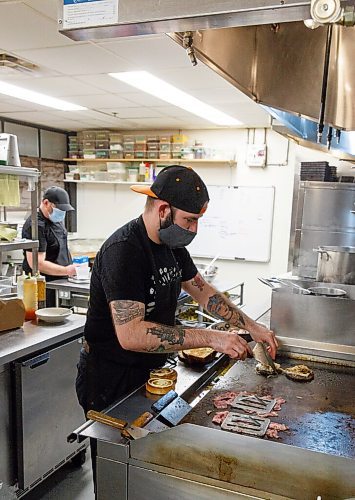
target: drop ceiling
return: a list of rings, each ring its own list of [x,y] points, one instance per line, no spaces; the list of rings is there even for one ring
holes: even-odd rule
[[[0,94],[0,117],[71,131],[89,128],[132,129],[190,129],[219,128],[209,122],[190,113],[131,87],[108,76],[109,72],[145,70],[241,121],[244,127],[264,127],[270,124],[269,115],[258,105],[207,67],[200,62],[196,67],[192,66],[184,50],[166,35],[154,35],[83,42],[75,42],[57,32],[57,0],[0,0],[0,52],[5,52],[38,65],[38,70],[31,74],[4,71],[0,71],[0,80],[87,107],[88,111],[58,111]]]

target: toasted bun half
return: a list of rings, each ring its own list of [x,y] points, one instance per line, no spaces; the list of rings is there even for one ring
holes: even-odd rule
[[[174,381],[178,380],[177,379],[177,371],[171,368],[161,368],[159,369],[155,369],[150,372],[150,378],[153,379],[166,379]]]

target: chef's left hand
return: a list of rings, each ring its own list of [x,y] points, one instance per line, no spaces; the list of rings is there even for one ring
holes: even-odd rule
[[[278,347],[278,343],[276,338],[274,332],[270,330],[263,325],[258,323],[255,323],[252,328],[249,329],[249,332],[255,342],[264,342],[269,345],[267,348],[272,358],[275,359],[276,353]]]

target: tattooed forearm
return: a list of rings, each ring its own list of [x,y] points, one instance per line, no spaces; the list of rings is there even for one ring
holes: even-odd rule
[[[191,282],[192,286],[196,287],[202,292],[204,288],[205,283],[203,279],[198,275],[196,275],[196,276]]]
[[[129,322],[134,319],[139,317],[144,318],[145,311],[143,306],[136,302],[127,300],[123,300],[121,301],[113,301],[111,304],[111,311],[113,319],[114,324],[121,325]]]
[[[168,346],[176,346],[178,351],[179,346],[183,345],[185,338],[185,331],[184,327],[178,326],[173,327],[164,325],[158,325],[147,329],[147,335],[152,335],[157,337],[160,341],[160,345],[148,348],[149,352],[164,352]]]
[[[234,305],[230,304],[224,296],[220,294],[216,293],[208,299],[207,310],[224,320],[229,322],[233,325],[242,328],[245,326],[245,321],[242,314]]]

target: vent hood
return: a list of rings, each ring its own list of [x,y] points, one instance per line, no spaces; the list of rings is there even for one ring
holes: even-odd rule
[[[57,0],[59,8],[58,28],[60,32],[75,40],[85,40],[143,35],[157,33],[166,33],[200,29],[218,28],[298,21],[310,18],[311,0],[178,0],[108,0],[97,2],[89,2],[81,0]]]
[[[355,28],[343,26],[339,24],[354,25],[354,1],[328,0],[297,1],[293,0],[219,0],[189,1],[163,0],[106,0],[103,4],[112,6],[103,16],[89,10],[102,2],[74,3],[62,6],[59,22],[59,31],[75,40],[81,40],[139,35],[165,32],[186,49],[192,63],[199,61],[203,62],[256,102],[262,104],[283,126],[274,129],[300,141],[317,141],[344,153],[344,157],[351,160],[355,154],[354,138],[355,124],[355,65],[353,61],[355,42]],[[307,25],[318,29],[310,29],[304,25],[307,19]],[[84,9],[85,16],[77,9]]]

